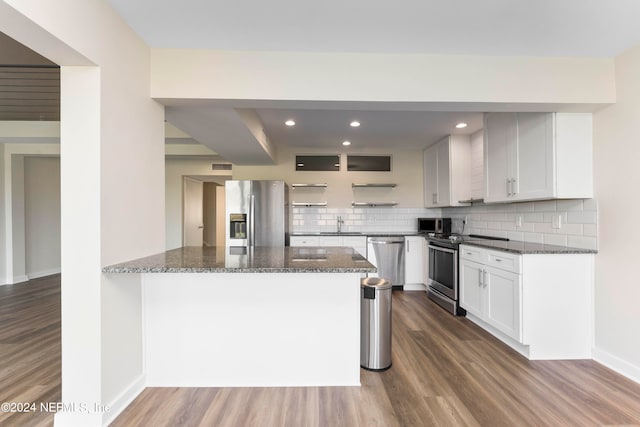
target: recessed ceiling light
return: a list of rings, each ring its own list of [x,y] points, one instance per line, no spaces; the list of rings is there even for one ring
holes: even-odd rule
[[[460,123],[459,123],[455,126],[456,128],[461,129],[467,127],[467,123],[462,122]]]
[[[288,126],[294,126],[296,124],[294,120],[288,119],[290,120],[285,121],[285,125]]]
[[[359,127],[361,125],[359,121],[355,121],[355,120],[350,123],[351,128],[352,127]]]
[[[342,142],[342,144],[343,146],[347,146],[351,145],[351,142],[349,141],[346,141]]]

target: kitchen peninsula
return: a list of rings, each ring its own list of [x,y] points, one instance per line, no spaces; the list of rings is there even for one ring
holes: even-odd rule
[[[142,274],[142,285],[144,361],[147,386],[154,387],[343,386],[360,385],[359,347],[360,327],[360,278],[363,273],[376,272],[376,268],[350,247],[249,247],[246,253],[234,254],[220,247],[184,247],[144,258],[106,267],[102,271],[108,274]]]

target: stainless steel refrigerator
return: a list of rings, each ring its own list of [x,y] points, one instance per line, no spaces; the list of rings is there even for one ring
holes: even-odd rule
[[[283,181],[263,180],[230,180],[225,182],[226,214],[226,247],[241,248],[260,246],[276,247],[288,245],[289,235],[289,212],[288,187]]]

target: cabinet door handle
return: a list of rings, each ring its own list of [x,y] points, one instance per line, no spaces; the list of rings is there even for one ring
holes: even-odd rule
[[[410,251],[410,241],[408,240],[406,240],[406,245],[407,253],[411,252]]]
[[[486,289],[487,285],[486,274],[487,274],[486,270],[483,270],[483,285]]]
[[[511,181],[512,180],[508,179],[506,181],[506,190],[508,198],[510,195],[511,197]]]
[[[483,286],[483,270],[481,269],[479,269],[479,286]]]
[[[516,178],[513,178],[512,181],[512,194],[515,196],[517,194],[516,185]]]

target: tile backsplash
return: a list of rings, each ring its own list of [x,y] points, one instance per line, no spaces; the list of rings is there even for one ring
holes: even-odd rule
[[[597,249],[597,226],[598,220],[596,199],[576,199],[574,200],[557,200],[501,204],[477,205],[466,207],[435,209],[405,208],[320,208],[295,207],[292,210],[292,232],[331,232],[337,230],[337,217],[341,216],[344,221],[341,230],[353,232],[416,232],[417,217],[438,217],[443,216],[453,218],[453,231],[468,234],[479,234],[503,237],[515,240],[591,249]],[[463,229],[462,223],[466,218],[467,222]]]
[[[448,208],[442,209],[442,215],[453,218],[453,231],[462,232],[462,221],[466,218],[467,222],[464,228],[464,234],[479,234],[503,237],[515,240],[591,249],[597,249],[597,226],[598,220],[596,199],[573,199],[569,200],[556,200],[502,204],[476,205],[469,207]]]
[[[337,230],[337,217],[341,216],[344,221],[342,225],[342,231],[355,232],[409,232],[415,232],[417,228],[417,217],[441,217],[441,210],[437,209],[373,207],[369,208],[319,208],[293,207],[292,212],[292,232],[332,232]]]

